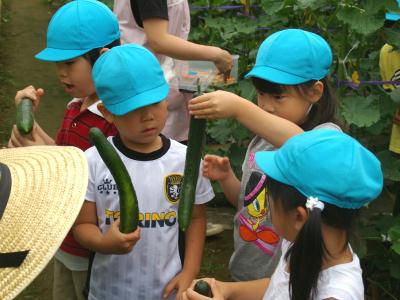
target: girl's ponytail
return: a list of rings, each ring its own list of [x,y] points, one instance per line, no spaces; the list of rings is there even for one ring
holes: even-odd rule
[[[292,300],[298,300],[313,299],[317,292],[317,284],[322,265],[325,247],[321,230],[321,209],[315,208],[310,211],[308,219],[299,233],[295,241],[285,255],[285,259],[289,262],[290,278],[289,284],[291,297]]]

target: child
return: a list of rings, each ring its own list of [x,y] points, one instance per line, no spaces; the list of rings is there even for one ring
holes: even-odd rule
[[[172,299],[179,299],[182,292],[187,289],[199,270],[205,237],[205,209],[203,204],[212,199],[214,195],[209,181],[200,176],[198,181],[195,202],[191,224],[187,231],[183,249],[179,243],[180,239],[177,218],[181,184],[185,161],[186,146],[159,134],[165,125],[167,113],[166,99],[169,88],[159,64],[154,55],[142,46],[131,44],[113,48],[101,56],[94,66],[93,76],[97,92],[103,102],[98,107],[108,121],[114,123],[118,130],[118,136],[107,138],[117,150],[131,177],[137,195],[140,213],[139,218],[139,229],[132,233],[122,234],[118,229],[119,203],[115,183],[110,173],[94,147],[86,151],[89,167],[89,185],[84,206],[77,220],[74,233],[79,242],[96,253],[93,263],[90,284],[89,299],[135,299],[152,300],[165,298]]]
[[[261,279],[257,281],[229,283],[215,282],[215,280],[209,280],[215,299],[268,299],[281,300],[334,299],[359,300],[364,299],[364,292],[360,262],[349,243],[349,234],[360,208],[374,199],[380,194],[383,184],[383,176],[379,160],[369,151],[348,135],[334,130],[321,129],[304,133],[291,138],[278,151],[257,152],[255,160],[257,164],[268,177],[267,185],[273,224],[282,237],[282,256],[278,266],[271,279]],[[182,298],[193,300],[208,299],[189,289]]]
[[[227,198],[238,210],[234,218],[234,250],[229,266],[232,278],[236,280],[250,280],[272,275],[280,256],[280,238],[273,227],[268,209],[267,192],[265,188],[266,176],[255,166],[254,155],[256,151],[277,149],[290,137],[303,131],[321,127],[341,130],[338,126],[332,123],[334,119],[336,103],[326,79],[332,62],[332,55],[330,47],[324,39],[316,34],[298,29],[288,29],[271,34],[260,46],[254,68],[246,75],[252,79],[257,92],[258,106],[234,94],[221,91],[206,94],[190,101],[189,106],[190,113],[199,118],[215,118],[234,117],[257,135],[249,144],[242,168],[243,172],[241,183],[236,177],[230,166],[228,158],[211,155],[207,155],[204,160],[203,174],[208,178],[219,182]]]
[[[71,1],[60,8],[54,15],[49,23],[47,35],[47,48],[36,55],[39,60],[56,62],[57,74],[67,93],[74,98],[68,105],[60,128],[55,141],[44,132],[39,125],[35,122],[31,137],[24,136],[14,127],[10,141],[8,146],[15,147],[44,144],[69,145],[85,150],[91,146],[88,137],[89,127],[97,126],[106,136],[115,135],[116,131],[115,127],[107,122],[97,108],[99,100],[95,90],[91,75],[93,65],[103,47],[110,48],[119,44],[120,33],[117,20],[110,9],[99,1],[89,0]],[[70,232],[56,254],[55,258],[53,299],[83,299],[82,291],[87,275],[89,252],[77,243]],[[44,91],[30,86],[18,92],[16,96],[16,104],[24,97],[31,98],[36,108],[37,108]]]
[[[114,11],[117,16],[120,23],[122,43],[136,43],[144,46],[156,54],[164,71],[167,80],[170,85],[170,92],[167,99],[168,107],[168,116],[165,128],[163,130],[163,134],[180,142],[186,142],[188,137],[189,117],[187,106],[187,101],[192,98],[192,93],[188,93],[183,91],[179,91],[178,87],[179,83],[174,70],[179,62],[172,59],[187,60],[205,60],[214,62],[219,71],[225,75],[229,75],[232,64],[232,58],[229,52],[217,47],[202,45],[187,41],[190,29],[190,13],[188,0],[114,0]]]

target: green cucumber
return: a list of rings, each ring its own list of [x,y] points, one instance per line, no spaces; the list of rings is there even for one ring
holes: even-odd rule
[[[212,298],[213,296],[211,289],[209,285],[206,281],[202,280],[198,280],[195,285],[193,290],[200,294],[204,296]]]
[[[123,233],[129,233],[135,231],[138,225],[139,215],[138,203],[135,191],[129,174],[126,168],[116,150],[107,140],[101,130],[95,127],[92,127],[89,132],[89,137],[90,141],[97,149],[102,159],[111,173],[116,183],[118,189],[120,201],[120,231]]]
[[[16,119],[16,124],[19,131],[21,133],[25,135],[29,134],[32,130],[34,121],[32,100],[28,98],[23,98],[17,106]]]
[[[206,119],[196,119],[192,116],[190,120],[189,133],[184,172],[178,211],[178,219],[179,227],[183,232],[189,227],[191,220],[193,207],[195,199],[195,195],[200,164],[202,152],[205,140]],[[198,81],[198,93],[201,94],[199,83]]]

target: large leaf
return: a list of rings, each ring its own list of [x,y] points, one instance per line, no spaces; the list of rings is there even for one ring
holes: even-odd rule
[[[260,3],[261,6],[265,12],[269,15],[273,15],[275,14],[283,8],[285,4],[285,1],[279,0],[261,0]]]
[[[366,127],[370,126],[375,123],[380,119],[380,113],[379,106],[377,100],[375,96],[371,95],[367,97],[356,96],[344,98],[342,102],[342,115],[348,124],[353,124],[359,127]]]
[[[395,158],[393,154],[393,153],[388,150],[385,150],[377,154],[377,156],[381,162],[382,167],[385,179],[389,179],[395,181],[400,181],[400,160]]]
[[[349,25],[351,29],[358,33],[362,35],[367,35],[375,32],[383,26],[385,19],[384,11],[382,9],[378,14],[374,14],[366,9],[354,6],[345,6],[338,10],[337,17],[339,20]]]

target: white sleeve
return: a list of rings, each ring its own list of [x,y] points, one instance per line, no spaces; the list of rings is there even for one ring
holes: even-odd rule
[[[91,202],[95,202],[96,198],[95,194],[96,190],[95,184],[96,172],[96,165],[97,165],[96,161],[96,157],[99,157],[98,153],[95,147],[91,147],[85,151],[85,155],[88,163],[89,177],[88,181],[88,185],[85,198],[86,200]]]
[[[343,131],[342,130],[337,124],[330,122],[326,122],[328,123],[323,123],[313,128],[313,130],[318,129],[330,129],[339,131]]]
[[[203,161],[201,161],[201,166],[199,171],[199,175],[197,183],[195,200],[195,204],[203,204],[208,202],[213,199],[215,195],[213,191],[212,186],[209,180],[203,176],[202,175],[202,167]]]

